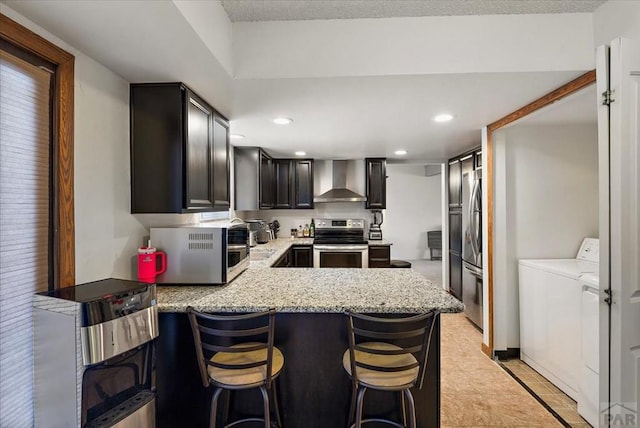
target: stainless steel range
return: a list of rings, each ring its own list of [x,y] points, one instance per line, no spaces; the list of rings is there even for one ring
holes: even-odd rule
[[[314,260],[313,265],[316,268],[368,268],[368,242],[365,238],[365,221],[362,219],[314,219],[315,229],[315,235],[313,249]]]

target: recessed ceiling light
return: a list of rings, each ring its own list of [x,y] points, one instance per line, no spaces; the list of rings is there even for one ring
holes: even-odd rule
[[[396,156],[397,155],[402,156],[402,155],[406,155],[407,153],[407,151],[405,150],[398,150],[394,152]]]
[[[295,154],[297,156],[305,156],[306,154],[306,152],[304,151],[296,151]]]
[[[278,117],[273,119],[273,123],[280,125],[287,125],[293,122],[294,121],[290,118],[284,117]]]
[[[244,139],[245,137],[244,135],[240,134],[230,134],[230,139],[234,139],[235,140],[240,139]]]
[[[453,119],[453,117],[452,115],[447,113],[442,113],[444,114],[439,114],[434,117],[433,120],[436,122],[447,122]]]

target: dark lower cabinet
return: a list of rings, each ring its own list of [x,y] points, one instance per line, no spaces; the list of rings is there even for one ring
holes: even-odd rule
[[[130,139],[131,161],[131,213],[180,213],[224,210],[230,208],[229,187],[229,165],[228,122],[199,96],[181,83],[130,84]]]
[[[279,258],[273,266],[274,267],[278,268],[279,267],[291,267],[291,252],[292,251],[288,250]]]
[[[462,258],[460,254],[450,251],[450,255],[449,286],[450,291],[454,296],[460,300],[462,300]]]
[[[366,177],[365,175],[366,195],[367,199],[365,203],[365,208],[370,209],[386,209],[386,158],[366,158],[365,163]]]
[[[462,214],[461,210],[456,212],[449,212],[449,249],[454,252],[460,254],[462,253]]]
[[[313,267],[313,245],[294,245],[289,249],[274,263],[273,267],[302,267],[300,268],[309,267]]]
[[[369,268],[390,268],[390,246],[385,245],[383,246],[369,246]]]
[[[292,267],[313,267],[313,249],[312,245],[294,245],[291,250],[292,256]]]

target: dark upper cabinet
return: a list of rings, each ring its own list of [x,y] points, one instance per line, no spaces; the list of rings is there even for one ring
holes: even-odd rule
[[[229,150],[230,146],[229,139],[229,123],[223,118],[215,115],[213,123],[213,184],[214,208],[225,209],[230,209],[230,165]]]
[[[482,151],[478,150],[480,151],[476,151],[474,155],[475,157],[475,161],[476,169],[481,169],[482,167]]]
[[[294,204],[293,208],[302,209],[310,209],[314,208],[313,196],[314,190],[314,183],[313,160],[309,159],[303,160],[293,160],[294,180]]]
[[[213,211],[229,208],[229,192],[215,191],[228,186],[228,150],[225,136],[215,132],[217,119],[226,123],[225,119],[203,100],[181,83],[163,83],[159,84],[131,84],[130,89],[130,139],[131,161],[131,213],[179,213]],[[218,145],[226,149],[215,152]],[[216,141],[216,135],[226,141]]]
[[[274,198],[273,175],[274,165],[271,157],[258,147],[234,147],[235,210],[256,210],[273,208],[274,202]]]
[[[460,160],[457,159],[449,162],[448,177],[449,190],[448,194],[449,198],[449,207],[456,207],[461,206],[461,186],[462,182],[461,171],[461,165]]]
[[[260,169],[259,173],[260,177],[259,186],[259,209],[269,209],[274,207],[275,191],[274,169],[273,160],[270,156],[260,149]]]
[[[213,148],[212,128],[213,114],[212,109],[190,90],[186,90],[185,98],[186,106],[186,121],[185,125],[186,133],[185,145],[186,157],[186,197],[185,208],[189,209],[200,208],[213,208],[213,202],[212,170]]]
[[[313,159],[274,159],[269,156],[260,149],[260,178],[259,182],[260,194],[260,203],[259,208],[242,206],[235,209],[267,209],[271,208],[286,209],[296,208],[301,209],[313,208]]]
[[[366,196],[367,200],[364,206],[368,209],[386,209],[386,158],[366,158],[365,163],[366,175],[365,179],[366,183]]]
[[[294,198],[294,187],[295,183],[294,174],[294,166],[292,161],[288,159],[273,159],[273,166],[275,181],[275,193],[274,208],[281,209],[286,209],[293,208],[295,203]]]

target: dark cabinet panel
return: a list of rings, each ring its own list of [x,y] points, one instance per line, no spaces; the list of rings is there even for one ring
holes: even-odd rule
[[[131,160],[131,213],[178,213],[212,211],[229,208],[228,176],[229,172],[227,135],[228,127],[226,120],[201,98],[182,83],[130,84],[130,138]],[[224,129],[217,129],[222,125]]]
[[[459,254],[462,252],[462,214],[459,210],[458,212],[449,212],[449,246],[450,250],[455,252]]]
[[[275,189],[274,208],[284,209],[293,208],[293,202],[294,170],[292,166],[292,161],[287,159],[273,159],[273,166],[275,181]]]
[[[482,168],[482,151],[476,151],[475,154],[475,161],[476,169],[478,169]]]
[[[449,162],[449,167],[448,182],[449,186],[449,206],[461,206],[461,164],[459,160]]]
[[[390,268],[390,246],[369,246],[369,268]]]
[[[226,120],[219,116],[215,116],[213,123],[213,158],[212,162],[213,168],[213,196],[214,208],[223,210],[230,209],[230,182],[229,178],[230,172],[229,145],[229,124]]]
[[[386,209],[386,158],[368,158],[365,160],[366,172],[366,194],[367,200],[364,206],[368,209]]]
[[[295,182],[294,186],[295,198],[294,207],[298,209],[310,209],[314,208],[313,197],[314,180],[313,177],[313,160],[294,160],[292,161],[295,166]]]
[[[291,250],[292,256],[292,263],[291,263],[293,267],[313,267],[313,247],[310,245],[294,245]]]
[[[289,250],[284,253],[273,266],[274,267],[291,267],[291,258],[292,260],[291,254],[291,250]]]
[[[274,207],[274,195],[275,189],[273,177],[273,163],[272,158],[260,149],[260,172],[259,195],[259,209],[269,209]]]
[[[450,291],[454,296],[460,300],[462,300],[462,260],[461,255],[450,251],[450,258],[449,287]]]
[[[192,92],[187,89],[186,94],[186,155],[187,159],[186,178],[186,209],[201,208],[213,208],[212,169],[212,134],[211,130],[213,118],[213,114],[210,108]]]

